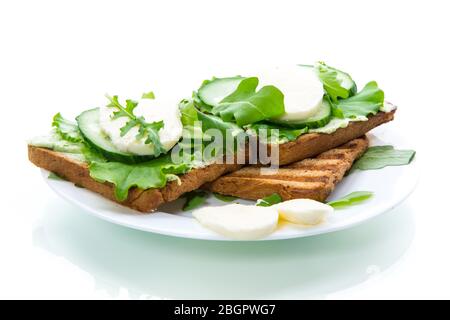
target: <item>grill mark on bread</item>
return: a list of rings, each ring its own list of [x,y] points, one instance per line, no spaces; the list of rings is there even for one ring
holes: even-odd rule
[[[365,136],[361,138],[355,139],[344,145],[334,149],[327,151],[312,159],[306,159],[278,169],[274,168],[245,167],[228,175],[223,176],[207,186],[212,191],[223,194],[236,196],[241,198],[254,200],[259,199],[274,193],[279,193],[283,200],[287,200],[299,198],[307,198],[320,201],[324,201],[334,189],[337,183],[342,180],[345,174],[351,167],[354,161],[364,153],[368,146],[367,138]]]
[[[324,170],[320,169],[316,170],[306,170],[302,169],[298,170],[293,170],[288,168],[272,169],[250,168],[256,170],[239,170],[229,175],[228,177],[239,178],[246,178],[274,180],[288,181],[311,182],[325,182],[329,181],[330,170]]]

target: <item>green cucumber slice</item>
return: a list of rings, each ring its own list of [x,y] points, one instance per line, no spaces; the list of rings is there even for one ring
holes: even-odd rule
[[[212,80],[206,81],[203,84],[200,88],[197,93],[198,98],[205,104],[212,107],[216,107],[224,98],[228,96],[236,90],[240,83],[245,78],[240,76],[235,77],[221,78],[213,78]]]
[[[287,127],[292,128],[299,129],[307,127],[312,129],[313,128],[319,128],[324,126],[330,122],[332,115],[332,111],[329,102],[325,99],[323,99],[322,104],[320,108],[317,113],[310,117],[306,119],[302,120],[291,120],[293,121],[271,119],[270,122],[278,124]]]
[[[85,141],[94,148],[98,150],[104,157],[111,161],[115,161],[133,164],[136,163],[147,161],[154,158],[153,156],[140,156],[118,150],[111,141],[101,130],[99,123],[99,108],[95,108],[83,112],[76,118],[80,131]]]

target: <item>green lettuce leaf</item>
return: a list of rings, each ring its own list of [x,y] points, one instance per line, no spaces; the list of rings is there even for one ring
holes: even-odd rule
[[[257,122],[263,120],[282,115],[284,112],[284,95],[280,90],[273,86],[264,86],[258,91],[256,91],[259,81],[257,77],[250,77],[242,80],[235,91],[226,97],[216,106],[211,109],[211,113],[219,116],[226,122],[234,121],[240,126]]]
[[[323,84],[325,90],[332,100],[332,101],[337,102],[339,97],[345,99],[355,94],[357,90],[356,84],[350,76],[350,75],[344,72],[326,65],[325,63],[321,62],[317,62],[314,66],[319,78]]]
[[[278,203],[282,202],[282,198],[281,197],[278,193],[274,193],[274,194],[268,196],[258,200],[257,199],[256,206],[261,206],[266,207],[271,206]]]
[[[261,130],[265,130],[267,134],[267,139],[270,143],[272,136],[275,143],[284,143],[288,141],[295,141],[299,136],[308,132],[308,128],[307,127],[300,129],[293,129],[275,125],[264,123],[255,123],[248,126],[247,129],[248,131],[253,132],[260,136]]]
[[[92,162],[89,166],[90,176],[97,181],[102,182],[111,182],[115,187],[115,195],[118,201],[123,201],[127,199],[129,189],[133,187],[137,187],[142,189],[161,188],[165,186],[167,182],[173,179],[175,175],[186,173],[191,167],[187,164],[175,164],[171,162],[170,157],[168,155],[143,163],[130,165],[117,162]]]
[[[108,160],[104,157],[102,153],[101,153],[96,149],[92,147],[91,146],[91,145],[85,142],[84,142],[82,147],[81,149],[81,153],[83,156],[85,161],[89,163],[94,162],[107,162]]]
[[[181,121],[184,127],[190,126],[194,126],[195,122],[199,121],[198,120],[198,117],[197,110],[192,100],[187,100],[185,99],[181,101],[179,105],[179,109],[181,114]]]
[[[393,146],[387,145],[385,146],[376,146],[368,148],[364,155],[353,164],[352,170],[356,169],[365,170],[381,169],[387,166],[393,166],[408,165],[413,159],[415,155],[415,150],[398,150],[393,148]]]
[[[83,141],[83,139],[78,127],[76,123],[68,120],[62,117],[61,113],[57,113],[53,118],[52,126],[56,129],[55,130],[64,140],[75,143]]]
[[[374,193],[367,191],[356,191],[358,192],[353,192],[347,195],[340,199],[328,202],[327,204],[337,209],[343,208],[349,206],[362,202],[372,197]]]
[[[200,206],[205,203],[208,195],[208,193],[204,191],[198,190],[190,192],[189,192],[184,195],[186,199],[186,201],[183,207],[183,211],[187,211],[192,210]]]
[[[384,92],[380,89],[375,81],[367,83],[363,89],[355,95],[347,99],[343,99],[336,102],[334,102],[334,106],[341,111],[344,117],[349,118],[354,118],[360,116],[367,116],[371,114],[376,114],[384,104]]]

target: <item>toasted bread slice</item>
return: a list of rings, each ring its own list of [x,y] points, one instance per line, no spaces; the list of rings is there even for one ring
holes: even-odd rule
[[[202,185],[207,182],[212,181],[224,174],[239,169],[242,165],[232,164],[212,164],[206,167],[195,169],[181,176],[180,175],[181,182],[180,186],[176,181],[169,182],[164,188],[143,190],[136,188],[130,189],[128,197],[124,202],[118,202],[115,197],[114,192],[114,186],[109,183],[101,183],[96,181],[90,177],[87,163],[78,161],[61,153],[38,147],[28,146],[28,150],[29,160],[37,166],[57,174],[63,178],[72,182],[77,185],[98,193],[107,198],[123,205],[142,212],[149,212],[155,209],[162,204],[179,198],[183,193],[198,189]]]
[[[362,137],[353,140],[340,147],[327,151],[314,158],[306,159],[278,169],[273,168],[245,167],[230,174],[221,177],[215,181],[207,185],[206,188],[214,192],[222,194],[235,196],[241,198],[255,200],[263,198],[277,192],[284,201],[299,198],[306,198],[324,202],[339,181],[341,181],[344,175],[351,167],[354,161],[362,155],[366,150],[368,146],[368,141],[366,137]]]
[[[151,212],[162,204],[179,198],[183,193],[195,190],[204,184],[215,180],[225,174],[240,169],[243,165],[233,164],[212,164],[203,168],[194,169],[180,177],[181,185],[174,181],[167,184],[164,188],[143,190],[135,188],[131,189],[127,200],[118,203],[142,212]],[[373,128],[384,123],[393,120],[394,112],[385,113],[379,112],[378,114],[370,117],[368,121],[350,123],[348,127],[339,129],[331,134],[320,134],[314,133],[302,135],[295,141],[280,145],[280,163],[287,164],[311,157],[361,136]],[[28,146],[29,160],[37,166],[53,172],[66,179],[78,185],[100,194],[107,198],[117,202],[114,195],[114,186],[109,183],[100,183],[90,177],[87,163],[81,162],[57,152],[43,148]]]
[[[378,112],[375,116],[370,116],[368,121],[351,122],[346,128],[342,128],[337,130],[331,134],[311,133],[302,135],[295,141],[282,144],[279,147],[279,166],[285,165],[308,158],[314,157],[321,153],[341,145],[351,140],[359,137],[370,131],[372,129],[382,124],[390,121],[394,119],[395,110],[391,112]]]

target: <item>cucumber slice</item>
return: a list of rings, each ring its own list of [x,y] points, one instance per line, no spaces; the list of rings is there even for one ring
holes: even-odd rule
[[[239,85],[241,81],[246,78],[239,76],[234,77],[224,78],[215,78],[209,81],[205,81],[198,91],[197,95],[200,100],[207,105],[212,107],[216,107],[223,99],[235,91]]]
[[[324,126],[330,122],[332,115],[330,103],[323,98],[322,104],[317,113],[310,117],[306,119],[302,120],[291,120],[293,121],[285,120],[281,120],[271,119],[270,122],[278,124],[287,127],[292,128],[299,129],[307,127],[312,129],[313,128],[319,128]]]
[[[335,69],[337,72],[337,78],[340,82],[341,80],[341,86],[349,91],[350,95],[348,96],[352,96],[356,94],[357,92],[357,88],[356,84],[350,76],[350,75],[344,72]]]
[[[109,160],[133,164],[136,163],[147,161],[154,158],[153,156],[141,156],[123,152],[117,149],[111,141],[101,130],[99,123],[99,109],[95,108],[83,112],[76,118],[80,131],[85,141],[100,152],[103,156]]]

